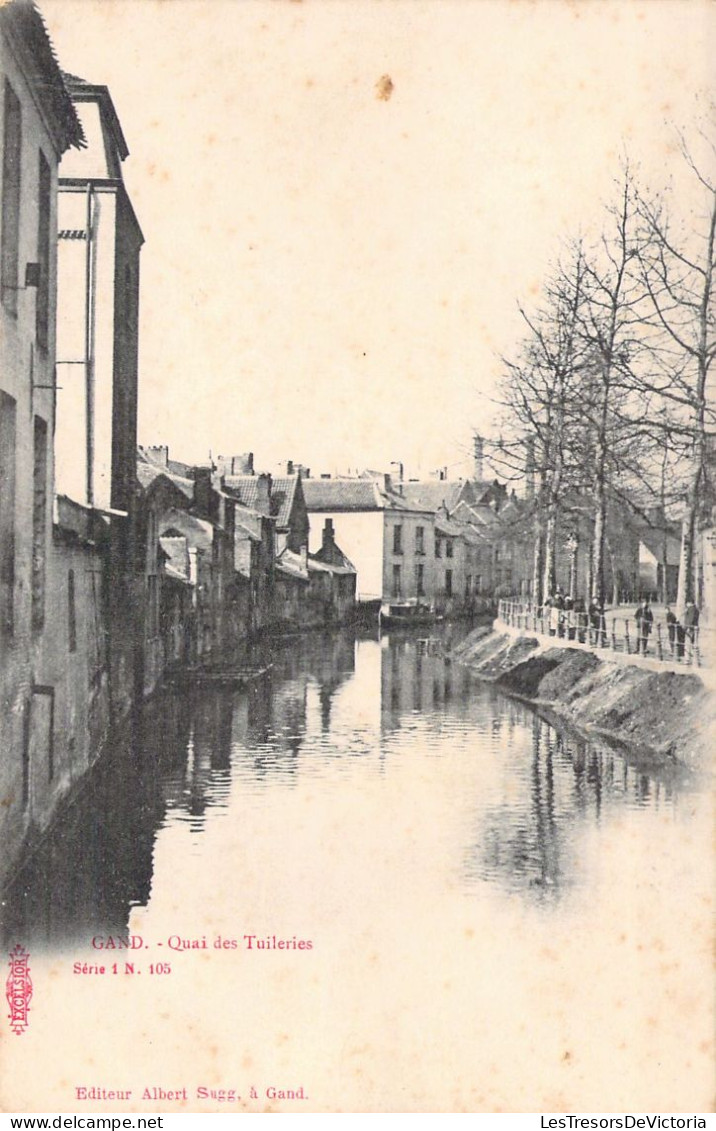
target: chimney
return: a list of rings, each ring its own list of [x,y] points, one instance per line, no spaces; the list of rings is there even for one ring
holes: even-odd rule
[[[288,478],[294,474],[294,466],[292,460],[286,460],[286,474]]]
[[[535,467],[534,438],[530,436],[525,440],[525,497],[533,500],[535,492]]]
[[[335,541],[333,521],[331,518],[326,518],[325,521],[322,533],[322,548],[324,551],[331,550],[335,547]]]
[[[261,473],[257,478],[256,483],[256,497],[254,505],[255,509],[269,518],[273,512],[271,495],[272,487],[272,480],[271,476],[265,473]]]
[[[301,569],[306,573],[308,566],[308,549],[307,544],[304,543],[300,548],[300,554],[299,552]]]
[[[147,455],[156,463],[164,467],[168,467],[169,451],[168,445],[150,445],[144,449]]]
[[[402,484],[404,477],[404,466],[402,462],[398,461],[391,461],[390,466],[392,468],[397,468],[397,477],[398,483]]]
[[[482,437],[475,433],[473,450],[474,454],[473,459],[473,478],[478,481],[483,481],[483,450],[484,446]]]
[[[192,474],[194,481],[194,501],[199,513],[205,518],[212,519],[212,470],[210,467],[200,466],[192,468]]]
[[[231,469],[230,474],[236,476],[250,476],[254,475],[254,456],[253,451],[232,456],[230,462]]]

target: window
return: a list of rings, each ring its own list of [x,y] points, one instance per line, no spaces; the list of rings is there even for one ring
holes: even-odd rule
[[[424,564],[419,564],[415,566],[416,590],[417,596],[420,597],[425,595],[424,580]]]
[[[424,527],[420,526],[417,526],[415,532],[415,553],[419,555],[425,555],[424,534]]]
[[[393,597],[400,597],[401,593],[401,566],[397,564],[393,565],[392,592]]]
[[[470,596],[472,589],[472,575],[466,575],[465,588],[465,596],[468,597]]]
[[[37,255],[40,271],[36,302],[36,340],[39,347],[47,350],[48,340],[50,292],[50,259],[51,177],[50,166],[40,150],[39,159],[38,202],[38,228]]]
[[[402,554],[402,525],[395,525],[393,528],[393,552],[397,554]]]
[[[74,570],[70,569],[68,573],[68,638],[69,652],[74,653],[77,649],[77,633],[75,579]]]
[[[22,136],[20,103],[11,86],[6,79],[4,93],[3,162],[2,175],[2,221],[0,263],[1,301],[10,312],[17,313],[20,213],[21,165]]]
[[[33,507],[32,598],[32,625],[34,630],[41,630],[44,625],[45,615],[46,528],[47,504],[47,423],[37,415],[34,419]]]
[[[14,632],[15,545],[15,475],[16,453],[16,401],[0,390],[0,635],[12,636]]]
[[[442,555],[442,540],[437,534],[435,537],[435,557],[439,559]]]
[[[452,570],[446,570],[445,575],[445,593],[447,597],[452,597],[453,593],[453,588],[452,583],[453,577]]]
[[[451,558],[453,557],[453,539],[446,539],[446,557]]]

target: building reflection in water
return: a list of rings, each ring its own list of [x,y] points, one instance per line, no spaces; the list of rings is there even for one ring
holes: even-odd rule
[[[614,750],[570,736],[528,707],[473,679],[468,670],[449,661],[439,634],[401,633],[359,640],[349,633],[297,637],[258,653],[254,662],[272,664],[266,673],[246,687],[202,686],[169,688],[147,706],[132,733],[119,740],[9,893],[4,912],[5,936],[58,947],[100,933],[125,932],[132,907],[148,904],[156,839],[170,826],[188,835],[176,843],[179,854],[201,844],[213,815],[230,809],[237,820],[253,794],[269,807],[275,791],[299,788],[303,779],[325,784],[325,805],[353,786],[353,775],[385,777],[395,768],[405,783],[407,807],[412,776],[424,758],[460,759],[459,790],[452,803],[463,832],[454,870],[464,890],[486,883],[552,900],[578,880],[576,833],[587,822],[600,822],[616,806],[670,804],[680,783],[676,775],[644,773]]]
[[[453,665],[445,655],[445,644],[440,636],[419,636],[404,629],[383,637],[381,641],[381,727],[384,735],[398,728],[412,715],[423,713],[430,716],[434,710],[451,703],[454,697],[462,704],[472,680],[467,669],[459,665]]]
[[[156,830],[165,816],[167,787],[180,771],[191,719],[191,705],[178,697],[162,699],[160,718],[154,703],[120,737],[85,781],[81,792],[21,871],[5,897],[2,924],[3,939],[17,938],[53,946],[87,940],[94,932],[125,932],[130,907],[147,901],[151,887],[153,846]]]

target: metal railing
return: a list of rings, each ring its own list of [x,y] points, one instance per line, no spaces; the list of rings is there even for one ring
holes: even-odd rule
[[[538,606],[527,602],[501,599],[498,606],[498,617],[504,624],[522,631],[533,632],[593,648],[603,648],[617,653],[646,656],[665,662],[702,667],[701,642],[701,629],[697,626],[683,626],[678,622],[669,625],[655,620],[646,632],[644,622],[628,616],[561,609],[551,606]]]

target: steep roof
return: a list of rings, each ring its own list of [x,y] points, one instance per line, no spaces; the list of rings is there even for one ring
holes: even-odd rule
[[[289,549],[285,548],[276,560],[276,570],[290,576],[307,582],[309,580],[308,567],[304,569],[300,555]]]
[[[261,509],[260,485],[264,485],[266,481],[262,476],[252,475],[250,476],[224,476],[224,485],[227,491],[232,495],[243,505],[259,513],[263,513]]]
[[[425,511],[436,511],[443,506],[450,512],[454,510],[459,501],[463,500],[469,503],[473,501],[472,491],[468,482],[464,480],[451,481],[435,479],[419,481],[408,481],[402,483],[398,492],[407,504]]]
[[[210,522],[198,518],[186,512],[170,507],[163,516],[163,520],[161,525],[160,538],[172,538],[181,537],[186,538],[190,545],[204,551],[209,551],[212,547],[214,536],[214,527]]]
[[[350,560],[334,542],[330,547],[323,546],[316,552],[308,556],[309,563],[312,561],[328,567],[335,568],[336,572],[353,573],[357,573],[356,568]]]
[[[33,0],[8,0],[0,5],[0,28],[17,52],[22,55],[24,65],[30,77],[34,94],[40,101],[52,125],[60,154],[71,147],[81,148],[86,145],[81,125],[68,91],[43,19]]]
[[[334,563],[324,562],[315,555],[309,555],[307,559],[307,568],[309,572],[319,572],[342,576],[355,575],[356,571],[354,567],[349,563],[346,565],[341,565]]]
[[[289,526],[291,513],[296,496],[300,479],[299,475],[272,478],[271,489],[272,510],[274,510],[278,528]]]
[[[472,501],[477,505],[489,500],[492,497],[498,495],[504,499],[506,492],[504,486],[497,481],[470,479],[469,483],[472,495],[472,499],[465,499],[469,502]]]
[[[291,516],[296,502],[300,502],[305,507],[305,501],[303,490],[303,481],[301,475],[281,475],[271,478],[271,511],[276,519],[276,529],[286,529],[291,526]]]
[[[311,512],[322,511],[328,512],[357,511],[378,511],[385,507],[375,481],[368,479],[333,478],[329,479],[310,479],[303,480],[303,489],[307,510]]]
[[[241,503],[237,503],[234,509],[235,525],[237,530],[240,528],[248,533],[253,541],[262,542],[262,537],[263,523],[275,521],[261,512],[248,507]]]
[[[167,480],[180,490],[188,499],[193,501],[194,495],[194,480],[174,473],[166,466],[156,462],[147,456],[145,452],[140,449],[137,456],[137,477],[142,487],[147,490],[160,476]]]
[[[480,528],[493,527],[498,521],[498,517],[493,510],[489,506],[479,505],[471,505],[463,501],[457,505],[453,517],[462,522],[466,522]]]

